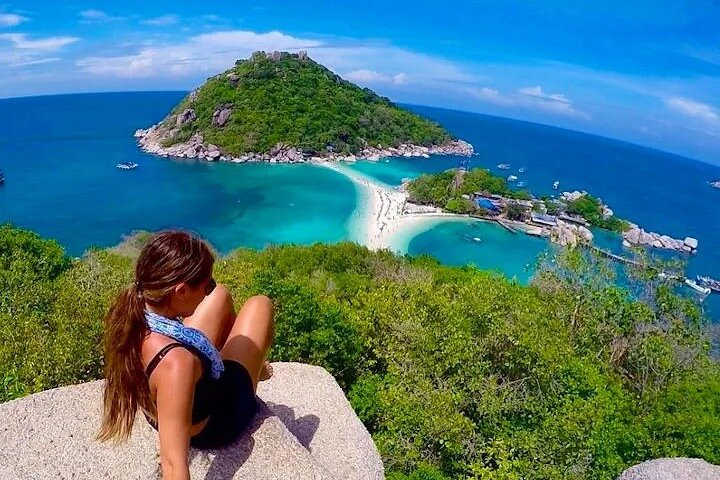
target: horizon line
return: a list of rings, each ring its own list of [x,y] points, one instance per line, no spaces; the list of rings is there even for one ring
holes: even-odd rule
[[[515,117],[495,115],[478,111],[465,110],[444,106],[428,105],[400,102],[390,100],[393,104],[436,109],[483,116],[499,119],[508,120],[560,130],[568,132],[572,132],[625,144],[674,156],[682,160],[695,162],[720,168],[720,164],[687,156],[688,155],[661,149],[655,146],[647,145],[591,132],[537,122]],[[169,90],[118,90],[52,93],[36,95],[25,95],[6,97],[0,97],[0,102],[14,100],[63,96],[84,95],[89,95],[163,93],[188,93],[195,89],[171,89]]]

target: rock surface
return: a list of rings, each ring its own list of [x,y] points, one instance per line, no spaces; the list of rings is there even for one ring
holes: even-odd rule
[[[237,163],[254,162],[285,163],[296,163],[312,161],[354,161],[359,159],[376,161],[388,157],[422,157],[427,158],[431,155],[450,155],[471,156],[474,152],[472,145],[462,140],[453,140],[442,145],[426,146],[407,144],[387,148],[367,146],[356,155],[351,154],[347,155],[329,151],[319,156],[311,157],[300,150],[281,142],[277,144],[267,152],[262,153],[250,152],[235,157],[224,152],[217,146],[204,144],[203,136],[196,131],[187,141],[164,146],[178,131],[178,127],[190,121],[188,109],[177,117],[176,128],[169,128],[160,123],[147,129],[137,129],[134,135],[138,140],[139,147],[148,153],[183,158],[196,158],[209,161],[219,160]],[[214,111],[212,124],[219,128],[226,124],[232,112],[231,105],[221,105]],[[215,154],[211,147],[217,148]]]
[[[632,245],[636,245],[651,246],[655,248],[679,251],[683,251],[689,253],[696,253],[698,247],[698,243],[697,239],[691,237],[687,237],[683,240],[679,239],[675,239],[667,235],[663,235],[652,232],[648,232],[636,225],[631,224],[630,228],[622,234],[624,241]]]
[[[592,244],[593,236],[592,232],[587,228],[581,225],[576,225],[569,222],[558,220],[557,225],[551,228],[550,233],[550,240],[557,244],[573,248],[580,244]]]
[[[212,125],[216,127],[220,127],[224,126],[227,122],[232,112],[232,107],[231,103],[226,105],[221,105],[214,111],[212,119]]]
[[[274,377],[260,385],[258,395],[261,400],[259,412],[248,430],[236,443],[222,450],[190,450],[190,478],[223,479],[384,479],[382,463],[372,440],[331,375],[322,368],[293,363],[274,363]],[[101,411],[103,380],[53,389],[0,405],[0,476],[3,480],[84,478],[137,479],[160,478],[157,434],[139,414],[130,441],[117,446],[95,442],[93,438],[98,428]]]
[[[621,474],[618,480],[720,480],[720,466],[713,465],[701,459],[689,458],[662,458],[644,462],[628,469]]]

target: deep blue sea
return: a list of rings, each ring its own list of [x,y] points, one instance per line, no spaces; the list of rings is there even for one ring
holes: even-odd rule
[[[329,242],[351,238],[348,223],[358,198],[352,182],[330,170],[307,165],[215,164],[159,158],[143,153],[137,148],[132,132],[156,123],[186,94],[182,92],[145,92],[48,96],[0,100],[0,167],[8,181],[0,190],[0,222],[8,221],[60,241],[70,254],[78,256],[89,246],[112,246],[133,230],[178,227],[194,230],[212,242],[219,251],[226,252],[238,246],[261,248],[267,244]],[[536,194],[553,194],[552,181],[560,181],[560,190],[586,189],[610,205],[618,216],[632,220],[645,228],[678,237],[693,236],[700,240],[699,254],[689,258],[689,274],[705,274],[720,278],[720,190],[711,188],[706,182],[720,178],[720,168],[672,154],[596,136],[535,124],[478,114],[425,107],[407,107],[442,124],[454,134],[472,143],[478,154],[470,159],[470,167],[480,166],[502,175],[515,174]],[[409,253],[428,253],[449,264],[472,263],[480,267],[494,269],[525,282],[531,275],[535,257],[547,247],[544,241],[520,235],[513,235],[493,225],[446,223],[437,226],[409,240]],[[459,158],[449,156],[426,159],[392,159],[387,162],[357,162],[352,167],[394,186],[404,178],[457,166]],[[600,243],[617,251],[621,249],[618,237],[603,235]],[[119,171],[115,165],[128,160],[141,165],[134,171]],[[720,312],[720,295],[706,302],[712,311]],[[511,164],[510,170],[498,170],[499,163]]]

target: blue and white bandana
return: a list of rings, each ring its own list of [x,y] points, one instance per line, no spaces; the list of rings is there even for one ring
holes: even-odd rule
[[[202,353],[212,364],[211,374],[213,378],[218,379],[224,370],[223,362],[218,351],[211,341],[206,337],[204,333],[197,329],[185,326],[178,320],[173,320],[145,309],[145,316],[148,327],[151,331],[168,336],[183,344],[194,347]]]

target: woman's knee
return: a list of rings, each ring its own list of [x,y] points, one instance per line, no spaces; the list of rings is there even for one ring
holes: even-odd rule
[[[228,311],[232,312],[234,308],[231,294],[228,288],[223,284],[217,284],[210,294],[208,295],[208,299],[214,304],[218,304]]]
[[[253,312],[267,318],[271,322],[273,321],[274,313],[274,307],[271,299],[264,295],[259,294],[249,298],[245,303],[243,307],[248,309]]]

